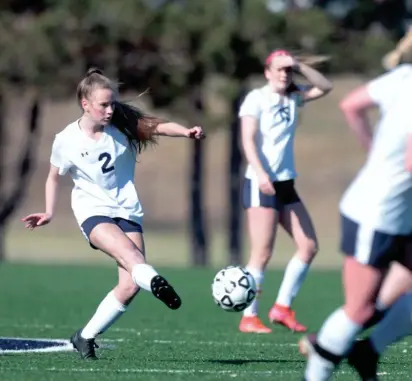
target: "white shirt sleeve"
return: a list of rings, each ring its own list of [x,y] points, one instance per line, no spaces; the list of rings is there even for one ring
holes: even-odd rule
[[[54,166],[58,168],[59,168],[59,175],[63,176],[64,175],[65,175],[70,168],[71,167],[71,163],[65,158],[62,139],[58,136],[56,136],[53,143],[51,155],[50,159],[50,163]]]
[[[407,65],[403,65],[389,72],[384,74],[369,82],[366,86],[369,94],[373,101],[382,108],[386,108],[390,104],[402,85],[406,77],[412,73],[411,69]]]
[[[258,90],[254,90],[250,92],[249,92],[247,96],[246,96],[239,109],[238,116],[241,117],[246,116],[250,116],[254,117],[257,119],[261,118],[260,117],[261,111],[260,99],[260,95]]]

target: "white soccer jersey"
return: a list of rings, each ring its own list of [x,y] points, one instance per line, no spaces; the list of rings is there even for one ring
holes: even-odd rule
[[[412,65],[402,65],[396,69],[370,82],[367,86],[369,94],[376,104],[380,107],[381,117],[376,129],[371,149],[365,164],[345,193],[340,204],[341,212],[352,220],[372,229],[391,234],[408,234],[412,232],[412,174],[406,170],[405,165],[406,146],[407,138],[412,132],[412,104],[410,98],[410,90],[412,86]]]
[[[290,97],[282,96],[273,92],[268,85],[261,88],[252,90],[246,97],[242,104],[238,113],[239,117],[248,116],[254,117],[258,120],[259,126],[258,132],[256,138],[256,145],[258,154],[261,162],[265,170],[273,181],[284,181],[296,178],[294,158],[294,137],[298,119],[298,107],[302,105],[301,94],[294,92]],[[256,175],[254,170],[249,163],[246,169],[246,178],[255,179]]]
[[[80,226],[88,218],[96,215],[122,218],[141,223],[143,212],[134,184],[134,174],[136,159],[136,152],[130,146],[126,136],[113,126],[105,127],[100,139],[97,141],[90,138],[81,131],[78,120],[69,125],[55,137],[50,161],[53,166],[59,168],[59,174],[63,175],[68,172],[72,177],[74,184],[72,192],[72,208],[76,219]]]

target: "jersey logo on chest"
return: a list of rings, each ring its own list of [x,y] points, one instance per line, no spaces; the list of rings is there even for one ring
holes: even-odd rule
[[[288,106],[280,106],[276,111],[274,115],[274,120],[279,122],[276,123],[281,123],[285,122],[289,123],[291,119],[290,114],[290,107]]]
[[[273,108],[270,111],[272,115],[271,118],[270,124],[270,128],[274,128],[283,125],[287,126],[291,121],[291,113],[289,104],[284,106],[277,106]]]

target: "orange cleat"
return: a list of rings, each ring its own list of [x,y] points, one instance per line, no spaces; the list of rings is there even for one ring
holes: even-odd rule
[[[239,329],[241,332],[248,333],[271,333],[272,331],[270,328],[266,327],[258,316],[243,316],[240,322]]]
[[[288,307],[280,306],[275,304],[269,311],[269,319],[272,323],[276,323],[284,326],[295,332],[306,332],[308,328],[304,326],[296,321],[295,316],[295,312]]]

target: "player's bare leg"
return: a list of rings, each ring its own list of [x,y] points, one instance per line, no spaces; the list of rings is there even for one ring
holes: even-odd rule
[[[78,331],[71,337],[70,341],[83,359],[88,359],[93,360],[97,359],[95,352],[97,346],[95,342],[96,336],[104,332],[118,320],[126,310],[128,306],[139,291],[143,285],[147,291],[152,291],[153,295],[165,303],[169,308],[174,309],[180,307],[181,302],[173,287],[150,266],[145,264],[145,253],[143,235],[137,232],[124,234],[119,227],[113,224],[102,224],[93,229],[92,234],[96,230],[100,233],[106,232],[106,237],[101,244],[98,236],[93,240],[93,244],[97,247],[102,247],[102,250],[108,252],[112,249],[112,256],[118,261],[118,270],[119,280],[116,286],[104,299],[98,307],[94,315],[84,328]],[[114,236],[116,238],[119,246],[119,252],[123,253],[123,257],[119,256],[120,261],[116,259],[117,252],[111,248]],[[137,252],[135,258],[129,258],[133,256],[130,252]],[[123,266],[128,263],[128,269]],[[101,225],[104,229],[98,229]],[[140,273],[132,274],[137,271]],[[144,267],[135,267],[140,265]]]
[[[99,305],[96,311],[85,327],[76,332],[71,338],[71,341],[76,350],[80,353],[81,358],[95,360],[97,358],[94,350],[98,347],[95,341],[96,337],[106,331],[126,312],[127,308],[139,291],[140,289],[134,282],[129,273],[118,265],[118,284],[110,291]]]
[[[378,299],[383,301],[390,308],[376,326],[369,337],[356,342],[348,355],[348,362],[357,372],[363,381],[378,381],[377,374],[379,359],[388,346],[401,339],[412,334],[412,245],[409,243],[406,247],[404,256],[399,263],[395,262],[391,267],[389,272],[386,277],[380,291]]]
[[[165,303],[168,307],[172,309],[176,309],[180,307],[181,303],[180,297],[177,294],[173,288],[166,280],[166,279],[159,275],[158,275],[152,279],[151,284],[151,290],[154,296]],[[126,233],[129,239],[133,241],[137,247],[143,247],[143,253],[145,253],[144,244],[143,233],[132,232],[130,233]]]
[[[310,352],[305,374],[307,380],[317,379],[318,380],[329,380],[334,370],[349,351],[365,323],[370,319],[374,312],[377,294],[383,278],[384,272],[371,266],[360,264],[354,257],[346,257],[344,265],[343,276],[345,295],[345,305],[334,312],[329,317],[324,323],[317,336],[316,342],[314,345],[314,350]],[[358,279],[362,279],[362,288],[358,288]]]
[[[367,329],[380,322],[391,307],[402,295],[412,292],[412,280],[411,273],[407,266],[409,266],[408,263],[402,264],[394,261],[386,275],[378,295],[376,306],[377,310],[371,320],[367,322],[363,328]],[[316,341],[316,333],[312,333],[304,336],[299,341],[299,350],[302,355],[306,356],[313,351],[313,347]],[[351,356],[351,351],[348,355]]]
[[[290,205],[286,205],[280,216],[280,222],[282,226],[294,241],[297,247],[297,251],[293,257],[289,262],[285,271],[283,280],[279,290],[277,300],[269,312],[269,318],[271,322],[283,325],[293,331],[300,332],[305,332],[308,328],[296,321],[295,314],[291,307],[293,301],[300,289],[305,279],[309,269],[310,264],[313,260],[317,252],[318,248],[317,239],[314,227],[308,212],[302,202],[298,202]]]
[[[257,296],[250,306],[245,309],[239,327],[239,331],[247,333],[270,333],[272,330],[263,323],[259,317],[258,312],[258,308],[259,298],[261,294],[265,268],[271,257],[275,239],[278,221],[278,214],[273,208],[257,207],[252,207],[247,210],[249,236],[251,248],[249,261],[246,268],[251,273],[255,280],[257,288]]]
[[[166,279],[158,274],[153,267],[147,264],[144,256],[144,252],[140,249],[136,245],[119,227],[112,224],[100,224],[93,229],[90,236],[92,243],[101,250],[105,252],[116,260],[119,265],[128,271],[131,275],[136,285],[145,290],[152,292],[154,296],[166,304],[171,309],[178,309],[181,305],[181,300],[173,288]]]

